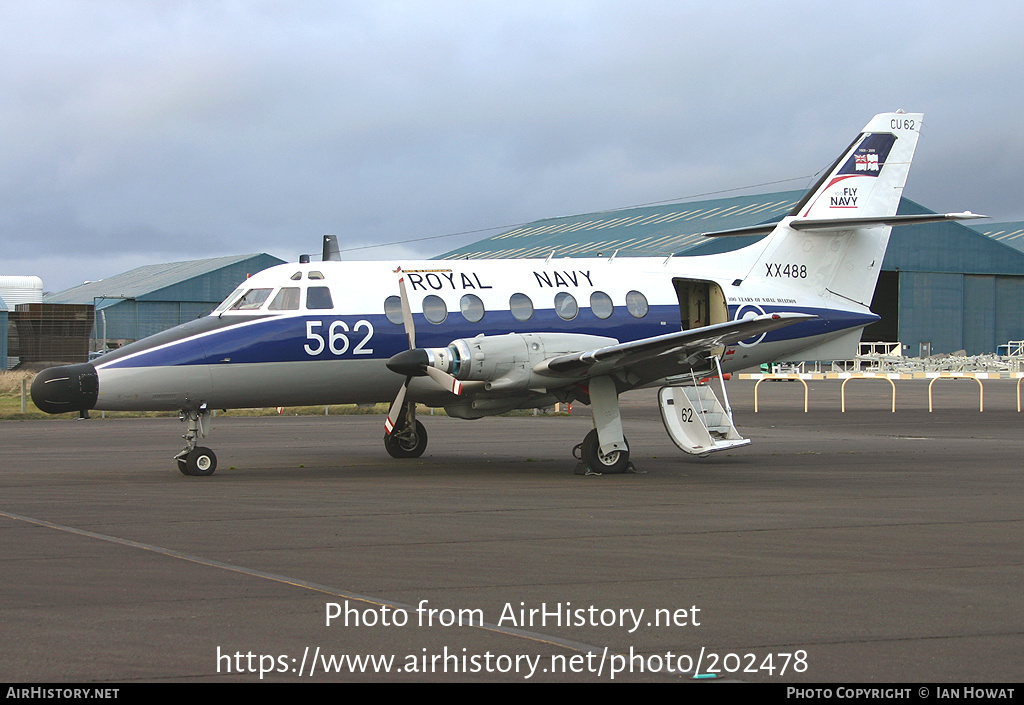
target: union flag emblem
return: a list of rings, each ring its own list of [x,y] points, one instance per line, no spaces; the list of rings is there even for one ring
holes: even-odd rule
[[[869,154],[859,154],[855,155],[855,171],[879,171],[879,166],[878,155],[874,153]]]

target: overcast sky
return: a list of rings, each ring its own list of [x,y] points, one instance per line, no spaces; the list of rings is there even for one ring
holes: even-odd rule
[[[337,234],[344,250],[753,186],[747,193],[804,188],[877,112],[901,109],[927,114],[905,195],[936,211],[974,210],[1000,221],[1022,220],[1024,12],[1017,2],[828,2],[544,1],[296,2],[0,0],[0,274],[39,274],[50,292],[146,264],[263,251],[293,261],[302,252],[319,252],[321,235]],[[493,231],[348,252],[345,258],[372,259],[435,255]]]

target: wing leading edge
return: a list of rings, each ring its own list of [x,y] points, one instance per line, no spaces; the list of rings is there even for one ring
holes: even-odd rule
[[[679,372],[685,371],[682,363],[687,358],[797,323],[812,319],[813,314],[785,313],[767,314],[639,340],[559,356],[545,360],[534,367],[534,372],[541,375],[580,378],[624,372],[637,372],[641,378],[650,376],[635,368],[661,362],[671,363],[671,356],[677,356]]]

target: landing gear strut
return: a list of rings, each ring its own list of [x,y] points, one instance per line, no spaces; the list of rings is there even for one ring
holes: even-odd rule
[[[384,435],[384,445],[389,455],[394,458],[413,458],[420,457],[426,449],[428,439],[426,430],[422,423],[415,419],[415,403],[408,403],[399,418],[392,433]]]
[[[612,474],[637,471],[629,459],[629,447],[623,434],[618,402],[618,395],[614,380],[609,377],[598,377],[590,380],[589,389],[593,411],[595,428],[589,432],[582,443],[574,449],[574,455],[581,460],[577,467],[577,473],[586,474]]]
[[[181,412],[180,420],[188,422],[188,428],[186,433],[183,437],[186,442],[185,448],[175,456],[179,470],[183,475],[198,476],[209,476],[215,472],[217,465],[216,456],[212,450],[197,445],[197,438],[206,438],[210,413],[204,403],[197,409],[186,409]]]

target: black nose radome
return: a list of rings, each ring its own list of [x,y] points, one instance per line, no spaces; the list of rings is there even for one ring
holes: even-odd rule
[[[34,403],[42,411],[53,414],[88,410],[94,408],[98,395],[98,375],[93,365],[89,363],[48,368],[39,373],[32,382],[31,395]]]

